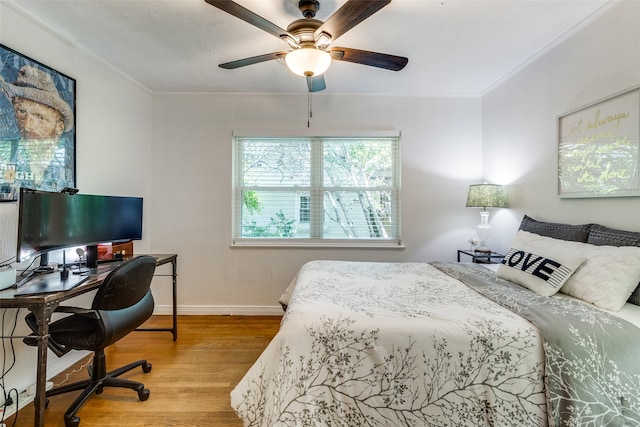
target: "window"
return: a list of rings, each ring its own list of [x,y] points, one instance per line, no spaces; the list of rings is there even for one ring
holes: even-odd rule
[[[234,141],[234,216],[234,245],[345,245],[386,246],[399,244],[399,136],[388,137],[257,137],[235,136]]]
[[[299,221],[302,223],[306,223],[310,222],[310,216],[311,218],[310,211],[311,213],[310,204],[310,197],[308,196],[300,196],[299,217]]]

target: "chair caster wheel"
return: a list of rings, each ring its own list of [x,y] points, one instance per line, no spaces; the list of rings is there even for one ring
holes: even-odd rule
[[[152,368],[152,364],[147,362],[148,363],[146,363],[142,365],[142,369],[144,373],[148,373],[150,372]]]
[[[78,426],[80,422],[80,418],[76,416],[70,416],[72,417],[65,418],[65,427],[76,427]]]
[[[143,389],[143,390],[138,392],[138,396],[140,401],[145,401],[149,398],[150,392],[150,390],[148,389]]]

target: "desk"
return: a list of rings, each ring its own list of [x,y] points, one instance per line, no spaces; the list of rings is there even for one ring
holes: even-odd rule
[[[49,326],[53,312],[59,306],[61,302],[96,289],[99,287],[108,274],[108,270],[93,276],[84,283],[70,290],[61,292],[33,295],[24,295],[16,296],[14,288],[0,292],[0,308],[26,308],[34,314],[37,320],[38,332],[36,391],[34,402],[35,408],[35,415],[34,426],[44,427],[44,415],[46,399],[46,378]],[[173,309],[173,328],[151,328],[140,330],[163,331],[170,331],[173,335],[173,340],[177,340],[177,254],[149,254],[156,258],[156,266],[172,263]]]

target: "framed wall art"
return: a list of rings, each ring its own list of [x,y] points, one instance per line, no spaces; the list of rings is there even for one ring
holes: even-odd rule
[[[558,118],[558,195],[563,198],[612,197],[640,196],[639,151],[640,141],[640,86],[622,92],[565,114]]]
[[[59,191],[67,187],[75,187],[76,181],[75,170],[75,108],[76,86],[75,80],[45,65],[0,44],[0,201],[17,201],[19,187],[25,187],[48,191]]]

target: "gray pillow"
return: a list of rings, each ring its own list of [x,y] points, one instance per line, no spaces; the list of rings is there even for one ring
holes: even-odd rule
[[[614,229],[609,228],[595,223],[590,229],[587,243],[600,246],[606,245],[611,246],[640,246],[640,232],[636,232]]]
[[[609,228],[601,225],[594,224],[590,230],[587,243],[600,246],[640,246],[640,232],[634,232]],[[636,305],[640,305],[640,284],[633,292],[627,301]]]
[[[630,296],[627,301],[628,302],[632,304],[640,306],[640,283],[639,286],[634,290]]]
[[[538,221],[531,218],[525,215],[522,220],[519,229],[543,236],[554,238],[567,241],[575,241],[584,243],[588,241],[590,229],[593,224],[587,224],[575,225]]]

